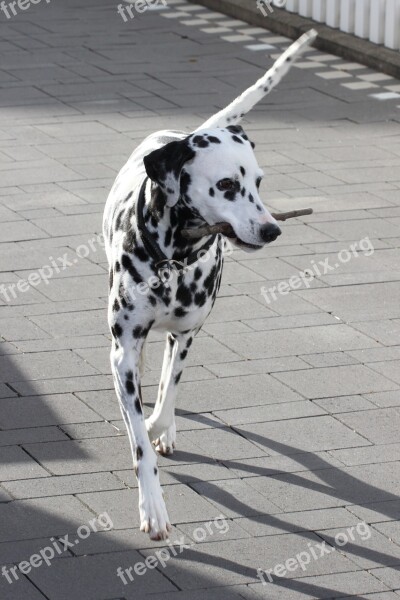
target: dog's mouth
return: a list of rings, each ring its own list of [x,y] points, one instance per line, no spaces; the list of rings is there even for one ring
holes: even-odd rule
[[[245,249],[254,250],[258,250],[262,248],[264,246],[251,244],[245,242],[236,236],[233,238],[233,242],[239,247]]]
[[[252,250],[259,250],[264,246],[260,245],[251,244],[244,241],[237,236],[232,226],[228,223],[223,223],[223,234],[228,238],[232,239],[233,243],[240,248]]]

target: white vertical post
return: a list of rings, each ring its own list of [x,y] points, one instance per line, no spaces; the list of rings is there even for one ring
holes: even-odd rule
[[[370,11],[370,20],[369,39],[373,42],[379,44],[383,44],[385,36],[385,16],[386,0],[373,0]]]
[[[385,46],[394,49],[398,49],[400,46],[400,0],[387,0],[386,10],[385,29]]]
[[[300,0],[299,3],[299,13],[301,16],[310,17],[312,14],[312,0]]]
[[[325,22],[326,18],[326,0],[313,0],[313,4],[312,17],[315,20],[319,22]]]
[[[339,23],[340,9],[339,0],[326,0],[326,24],[330,26],[335,28],[339,27]]]
[[[354,33],[355,21],[355,0],[341,0],[340,7],[340,30],[349,33]]]
[[[355,19],[355,35],[362,38],[367,38],[369,35],[370,24],[371,6],[371,2],[373,6],[375,4],[380,1],[378,0],[360,0],[356,0]]]

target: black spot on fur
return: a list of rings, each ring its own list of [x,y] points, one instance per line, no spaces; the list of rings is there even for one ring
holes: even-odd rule
[[[197,266],[194,273],[194,277],[195,281],[197,281],[201,278],[202,274],[202,270],[198,267]]]
[[[211,187],[209,190],[209,194],[212,198],[213,197],[215,196],[215,192],[213,188]]]
[[[134,338],[138,339],[138,338],[142,337],[143,333],[143,328],[140,326],[136,326],[133,330],[132,334]]]
[[[175,377],[175,384],[176,386],[179,382],[181,378],[182,372],[182,371],[178,373]]]
[[[249,197],[249,201],[252,203],[254,203],[254,198],[252,194],[250,192]]]
[[[170,227],[166,230],[164,242],[165,246],[169,246],[171,244],[172,236],[172,228]]]
[[[117,261],[116,260],[115,266],[115,270],[116,272],[120,272],[121,268],[121,266],[119,262]]]
[[[115,312],[119,310],[120,309],[120,305],[117,299],[115,299],[113,305],[113,311]]]
[[[149,259],[148,255],[144,248],[140,246],[136,246],[133,252],[136,257],[142,262],[147,262]]]
[[[186,349],[184,350],[180,353],[180,359],[183,360],[186,358],[187,354],[187,350]]]
[[[175,308],[174,315],[179,318],[186,316],[187,312],[181,307]]]
[[[143,456],[143,451],[141,447],[142,446],[138,446],[136,450],[136,457],[139,462]]]
[[[234,190],[228,191],[224,193],[224,197],[225,199],[230,201],[234,201],[236,196],[237,191],[235,188]]]
[[[186,348],[190,348],[191,344],[192,346],[193,338],[189,338],[187,341],[186,346]]]
[[[184,285],[185,284],[181,284],[178,288],[176,295],[176,299],[184,306],[188,306],[191,304],[192,300],[192,294],[189,287]]]
[[[123,334],[123,330],[121,326],[117,323],[116,322],[112,328],[111,326],[111,332],[114,338],[119,338]]]
[[[139,398],[138,397],[135,401],[135,408],[137,412],[141,414],[143,412],[142,410],[142,406]]]
[[[237,143],[243,144],[243,140],[238,136],[237,135],[233,135],[232,137],[233,141],[235,141]]]
[[[202,291],[195,294],[195,304],[200,307],[204,305],[207,299],[206,293],[203,291]]]
[[[183,170],[181,174],[180,182],[181,186],[181,193],[185,195],[187,194],[189,187],[191,183],[191,177],[187,171]]]
[[[125,254],[123,254],[121,260],[123,268],[128,271],[135,283],[140,283],[142,282],[142,278],[136,269],[133,265],[131,260],[129,256]]]
[[[122,209],[119,213],[115,221],[115,231],[122,229],[122,220],[125,213],[125,209]]]
[[[109,289],[111,290],[113,286],[113,273],[112,269],[110,269],[109,274]]]
[[[129,192],[129,193],[125,199],[124,202],[126,202],[132,197],[133,193],[133,191]]]
[[[245,168],[242,166],[240,167],[240,171],[243,177],[244,175],[245,177],[246,172]]]
[[[133,395],[135,392],[135,388],[133,382],[133,373],[132,371],[128,371],[126,374],[126,382],[125,384],[127,393],[131,395]]]
[[[214,136],[208,136],[208,141],[215,144],[220,144],[221,142],[222,141],[218,138]]]
[[[201,148],[205,148],[209,146],[209,143],[206,138],[200,135],[196,135],[192,140],[194,145]]]
[[[157,475],[158,474],[158,470],[155,466],[154,468],[154,475]]]

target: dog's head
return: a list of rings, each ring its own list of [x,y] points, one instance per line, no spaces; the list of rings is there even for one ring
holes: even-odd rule
[[[246,249],[257,249],[270,242],[274,241],[281,233],[276,221],[264,206],[259,195],[259,189],[263,174],[254,155],[253,146],[240,126],[228,126],[227,128],[201,131],[191,135],[182,141],[174,141],[146,156],[144,162],[148,176],[161,187],[166,197],[167,206],[173,207],[180,199],[197,215],[210,225],[223,222],[230,224],[234,243]]]

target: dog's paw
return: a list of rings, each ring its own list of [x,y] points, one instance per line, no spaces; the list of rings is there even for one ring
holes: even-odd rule
[[[153,442],[156,450],[158,453],[164,456],[172,455],[174,450],[176,446],[176,426],[174,421],[173,425],[172,425]]]
[[[172,529],[169,519],[161,488],[157,477],[157,482],[150,491],[148,486],[146,492],[139,487],[139,501],[140,523],[140,530],[149,534],[150,538],[155,541],[159,541],[168,539],[169,533]]]

